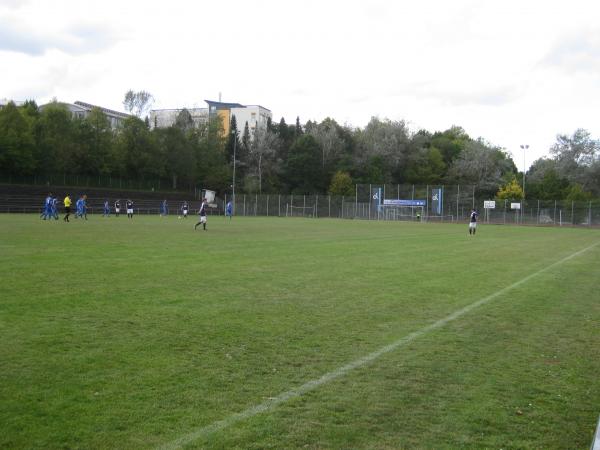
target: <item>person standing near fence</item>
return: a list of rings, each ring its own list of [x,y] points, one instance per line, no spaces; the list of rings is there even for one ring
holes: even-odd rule
[[[160,215],[163,216],[167,216],[168,214],[168,206],[166,198],[162,203],[161,205],[160,212],[161,210]]]
[[[108,198],[104,203],[103,217],[109,217],[110,215],[110,208]]]
[[[479,214],[475,209],[472,209],[471,212],[470,217],[469,230],[469,234],[475,235],[477,226],[477,218]]]
[[[62,221],[69,222],[70,211],[72,202],[70,197],[68,193],[63,201],[65,213],[65,215]]]
[[[133,212],[134,204],[132,200],[128,199],[126,202],[127,217],[131,219],[133,218]]]
[[[206,225],[207,221],[206,212],[207,204],[207,200],[208,199],[204,198],[201,205],[199,212],[200,220],[199,222],[195,224],[194,229],[196,230],[198,225],[202,224],[203,228],[206,232]]]
[[[188,214],[189,208],[188,204],[186,201],[182,204],[181,209],[182,215],[184,219],[186,219]]]
[[[115,216],[118,217],[119,217],[120,209],[120,199],[117,199],[114,204],[115,210]]]

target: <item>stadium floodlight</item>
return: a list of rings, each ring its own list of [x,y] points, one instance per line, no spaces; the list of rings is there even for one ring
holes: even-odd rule
[[[526,151],[529,147],[529,145],[527,144],[522,144],[524,145],[520,145],[520,147],[523,151],[523,159],[524,163],[523,172],[523,200],[525,197],[525,174],[526,170],[525,153],[525,149]]]

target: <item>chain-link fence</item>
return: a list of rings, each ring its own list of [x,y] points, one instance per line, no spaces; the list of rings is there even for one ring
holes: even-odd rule
[[[232,201],[234,215],[248,217],[258,216],[279,217],[334,218],[373,220],[463,223],[468,220],[472,208],[478,209],[480,222],[498,224],[520,224],[554,226],[600,226],[600,200],[586,201],[494,200],[470,186],[356,185],[354,195],[342,196],[317,195],[239,194],[233,199],[229,194],[217,198],[210,210],[212,214],[224,214],[227,202]],[[168,196],[156,193],[130,193],[96,190],[88,193],[90,212],[100,212],[105,199],[109,199],[112,207],[115,198],[132,198],[139,213],[150,214],[159,214],[161,201]],[[44,198],[37,193],[17,193],[8,191],[0,196],[0,212],[40,212]],[[191,215],[199,208],[199,194],[171,193],[168,197],[171,214],[179,214],[182,201],[188,201]]]
[[[434,222],[466,222],[470,216],[471,209],[476,209],[480,213],[479,221],[484,223],[505,224],[550,225],[562,226],[573,225],[589,226],[600,225],[600,200],[579,202],[574,201],[502,200],[488,200],[484,197],[478,197],[472,186],[396,186],[392,190],[389,186],[369,185],[356,185],[355,196],[303,195],[237,195],[234,202],[230,195],[216,200],[219,211],[224,211],[227,203],[232,202],[234,215],[243,216],[265,216],[288,217],[362,219],[367,220],[392,220]]]

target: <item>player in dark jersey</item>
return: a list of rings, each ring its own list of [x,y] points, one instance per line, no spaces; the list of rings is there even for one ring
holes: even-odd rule
[[[131,219],[133,218],[134,205],[132,200],[128,199],[126,202],[127,217]]]
[[[202,202],[202,204],[199,211],[200,220],[199,222],[195,224],[194,229],[197,229],[197,226],[201,224],[203,225],[203,228],[206,232],[206,225],[207,219],[206,215],[207,205],[207,200],[205,197]]]
[[[188,203],[186,202],[184,202],[181,207],[181,210],[183,218],[186,219],[188,214],[189,208]]]
[[[115,216],[118,217],[120,212],[121,205],[120,203],[120,199],[117,199],[114,204],[115,212]]]
[[[469,234],[475,235],[477,226],[477,220],[479,213],[474,209],[472,209],[471,212],[470,217],[469,230]]]

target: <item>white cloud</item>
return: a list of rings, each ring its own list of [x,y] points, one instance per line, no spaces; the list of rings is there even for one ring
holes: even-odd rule
[[[285,115],[286,121],[331,118],[363,127],[372,115],[407,120],[412,126],[433,131],[455,125],[463,126],[470,135],[482,137],[515,153],[515,162],[522,167],[521,142],[531,145],[528,162],[546,153],[557,134],[583,127],[600,137],[599,125],[595,119],[600,101],[600,47],[596,19],[600,14],[600,4],[591,0],[487,2],[472,0],[410,0],[399,2],[356,0],[290,2],[273,0],[213,2],[143,0],[90,2],[66,0],[14,2],[1,1],[0,8],[0,97],[35,98],[41,102],[57,97],[66,101],[83,100],[120,110],[123,93],[130,88],[148,90],[156,97],[156,108],[203,105],[203,99],[216,99],[221,91],[224,100],[260,104],[272,109],[276,120]]]

